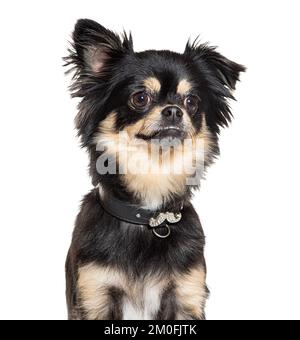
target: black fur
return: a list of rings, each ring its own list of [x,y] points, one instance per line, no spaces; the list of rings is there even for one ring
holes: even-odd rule
[[[121,320],[123,315],[122,310],[122,303],[124,295],[124,292],[120,289],[116,287],[110,287],[109,289],[108,287],[109,305],[109,315],[108,313],[107,319],[114,320]]]
[[[77,259],[82,265],[94,261],[98,261],[131,274],[135,277],[153,272],[171,273],[175,270],[182,272],[203,261],[203,251],[205,240],[198,216],[190,203],[187,203],[183,211],[184,220],[179,222],[176,226],[171,226],[171,234],[167,241],[154,237],[152,233],[147,228],[141,229],[135,226],[119,220],[106,213],[101,206],[99,199],[99,194],[97,188],[87,195],[83,201],[79,215],[77,219],[74,233],[72,246],[77,250]]]
[[[177,306],[175,290],[174,284],[170,284],[163,293],[162,295],[160,308],[157,314],[157,320],[173,320],[176,318],[176,314],[178,310],[178,306]]]
[[[96,161],[100,154],[93,143],[93,139],[100,123],[113,111],[117,111],[116,131],[136,122],[148,112],[137,112],[128,105],[128,98],[133,91],[138,88],[145,78],[154,76],[163,84],[157,101],[181,104],[180,99],[171,96],[179,80],[185,77],[193,86],[193,92],[202,98],[200,109],[191,117],[195,130],[200,132],[202,112],[206,113],[207,125],[212,135],[213,144],[211,152],[211,159],[219,154],[218,135],[221,126],[227,126],[231,119],[231,113],[228,100],[233,98],[232,92],[244,67],[229,60],[217,52],[215,48],[206,44],[188,43],[183,54],[166,51],[156,51],[152,50],[139,53],[134,53],[131,35],[119,36],[94,21],[84,19],[77,22],[73,35],[73,44],[65,63],[74,73],[71,90],[74,97],[80,97],[79,113],[76,119],[76,126],[83,146],[88,149],[90,156],[90,174],[94,185],[101,184],[104,190],[110,190],[118,199],[139,203],[122,183],[120,175],[100,175],[96,170]],[[205,262],[203,254],[205,239],[198,216],[190,203],[191,190],[187,188],[180,196],[176,192],[160,209],[172,211],[179,199],[184,199],[183,219],[176,225],[171,227],[171,236],[166,240],[156,238],[147,228],[141,229],[110,216],[100,206],[98,189],[94,189],[84,199],[77,219],[71,247],[67,261],[67,293],[70,318],[75,318],[74,313],[79,304],[79,299],[76,284],[78,266],[93,262],[115,268],[132,276],[133,280],[151,273],[166,275],[173,273],[184,273],[198,265],[205,267]],[[175,317],[176,301],[174,294],[174,287],[170,286],[164,293],[164,298],[158,315],[158,319],[171,319]],[[122,293],[116,288],[111,288],[111,296],[112,310],[110,318],[121,318],[121,311],[118,302],[122,297]],[[85,318],[78,311],[77,318]]]
[[[172,84],[181,77],[185,76],[193,83],[195,92],[202,98],[202,105],[193,121],[198,130],[201,126],[200,111],[206,112],[207,124],[215,140],[212,157],[219,155],[218,140],[218,134],[221,126],[227,126],[231,119],[231,113],[228,99],[234,99],[231,92],[235,87],[236,82],[239,78],[239,73],[245,70],[244,67],[229,60],[217,52],[214,47],[210,47],[206,44],[197,45],[188,43],[184,53],[180,54],[168,51],[147,51],[139,53],[133,53],[132,37],[124,34],[123,38],[113,33],[94,21],[84,19],[77,22],[73,36],[73,48],[66,59],[66,66],[72,66],[69,71],[74,71],[73,84],[71,88],[73,97],[82,97],[79,107],[79,113],[76,119],[76,125],[83,146],[88,148],[91,156],[90,172],[93,184],[97,185],[102,180],[106,185],[107,179],[100,176],[96,170],[95,161],[99,156],[92,141],[99,124],[112,110],[118,109],[117,129],[135,122],[141,118],[140,114],[127,107],[128,95],[148,76],[154,75],[159,79],[163,81],[164,87],[162,94],[173,88]],[[83,54],[93,46],[105,54],[106,62],[103,68],[97,72],[93,72]],[[118,178],[110,178],[108,182],[114,182],[119,187]]]

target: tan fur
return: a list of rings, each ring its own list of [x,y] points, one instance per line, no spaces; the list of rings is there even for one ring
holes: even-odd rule
[[[137,197],[143,202],[144,206],[150,209],[157,209],[163,202],[168,200],[170,195],[175,193],[179,195],[185,192],[187,175],[192,177],[194,166],[203,167],[203,162],[208,160],[212,144],[211,135],[207,127],[204,113],[203,115],[202,129],[197,135],[191,134],[193,145],[192,149],[185,145],[171,156],[170,158],[164,158],[164,163],[160,162],[160,166],[154,174],[152,170],[156,168],[150,164],[147,173],[138,175],[130,173],[127,173],[123,178],[126,187]],[[149,149],[140,147],[132,152],[131,157],[127,158],[128,163],[134,163],[138,157],[142,164],[146,164],[149,154]],[[193,167],[191,168],[183,167],[183,165],[188,164],[190,159],[194,160],[196,157],[196,143],[199,142],[203,147],[203,155],[197,158],[199,164],[192,163]],[[155,110],[149,118],[152,121],[157,112]],[[146,130],[141,129],[144,134]]]
[[[141,134],[141,133],[147,136],[151,135],[155,129],[159,127],[159,125],[161,117],[161,113],[163,110],[167,105],[163,106],[156,106],[149,112],[145,118],[140,121],[125,128],[125,132],[126,130],[132,138],[133,137],[139,133]],[[190,118],[186,111],[182,109],[184,114],[183,115],[183,124],[190,133],[191,134],[193,134],[193,126]]]
[[[175,286],[175,291],[177,303],[179,310],[176,318],[179,320],[191,317],[195,317],[200,319],[204,318],[204,309],[207,296],[205,281],[206,277],[204,269],[200,267],[192,269],[188,272],[181,275],[175,274],[169,277],[165,277],[150,275],[136,280],[118,270],[101,266],[91,262],[90,264],[80,267],[78,271],[78,280],[77,285],[80,301],[80,306],[83,310],[87,319],[92,320],[96,320],[105,319],[109,313],[109,288],[114,287],[121,289],[124,293],[124,298],[120,303],[122,304],[123,316],[127,319],[133,318],[144,319],[153,319],[160,308],[161,298],[164,291],[172,281]]]
[[[102,268],[93,264],[90,264],[83,267],[79,268],[78,275],[78,287],[81,304],[81,306],[84,310],[88,319],[92,320],[101,319],[105,318],[108,312],[108,288],[112,286],[117,287],[122,285],[124,281],[119,273],[111,269],[106,268]]]
[[[128,174],[124,176],[124,181],[128,189],[138,198],[142,201],[144,208],[155,210],[161,206],[164,201],[168,201],[170,193],[176,193],[180,194],[184,192],[185,188],[185,175],[174,175],[170,176],[166,175],[134,175]]]
[[[114,131],[116,120],[116,112],[112,112],[103,120],[99,127],[99,131],[104,134],[110,133]]]
[[[202,113],[202,126],[200,132],[195,136],[195,140],[200,140],[203,142],[204,152],[205,152],[204,156],[204,160],[207,161],[208,161],[212,152],[212,148],[214,143],[211,132],[210,132],[208,127],[207,126],[205,113],[203,111]]]
[[[202,129],[196,136],[189,116],[184,112],[184,123],[188,130],[193,146],[186,145],[175,148],[175,151],[169,155],[160,155],[159,166],[155,163],[156,159],[150,158],[154,155],[148,143],[136,138],[137,133],[141,133],[145,135],[150,135],[159,123],[160,115],[163,107],[155,107],[145,118],[140,120],[136,123],[128,126],[122,131],[127,133],[121,139],[118,131],[114,130],[116,115],[113,111],[99,126],[99,134],[96,136],[95,143],[100,143],[108,148],[107,152],[117,156],[118,164],[124,169],[122,179],[128,190],[134,194],[142,203],[144,207],[151,209],[157,209],[163,202],[168,200],[170,195],[175,193],[179,195],[184,193],[186,189],[186,180],[188,176],[192,176],[196,166],[203,167],[203,162],[208,159],[210,152],[212,142],[210,133],[207,127],[204,112],[203,114]],[[203,155],[200,155],[197,149],[197,155],[198,164],[195,164],[197,142],[203,145]],[[132,171],[139,168],[143,168],[143,171]],[[192,167],[185,166],[191,163]]]
[[[168,283],[167,279],[154,276],[144,277],[137,281],[122,272],[109,268],[103,267],[94,263],[91,263],[78,269],[78,287],[81,305],[85,313],[87,319],[94,320],[104,319],[108,313],[108,301],[109,297],[108,290],[111,286],[122,290],[125,294],[122,303],[123,310],[127,318],[130,318],[130,314],[129,305],[133,313],[141,318],[152,319],[159,309],[160,299],[162,293]]]
[[[177,317],[177,319],[186,319],[187,315],[191,315],[195,316],[200,319],[204,319],[204,313],[205,303],[207,298],[206,283],[205,285],[206,278],[206,274],[204,269],[200,267],[192,269],[186,274],[180,276],[176,278],[176,292],[177,300],[183,311]]]
[[[132,139],[133,138],[138,134],[143,134],[147,136],[151,135],[155,129],[158,125],[161,113],[163,107],[159,106],[156,106],[150,111],[144,119],[140,120],[136,123],[129,126],[125,128],[125,130],[129,135]]]
[[[182,96],[184,96],[190,91],[192,87],[190,83],[185,79],[181,80],[178,84],[177,89],[177,93]]]
[[[111,112],[100,124],[98,128],[99,133],[95,136],[94,143],[96,144],[100,143],[105,146],[112,146],[113,144],[117,144],[119,139],[118,137],[118,133],[115,132],[116,114],[115,112]]]
[[[151,92],[157,93],[160,92],[161,86],[161,85],[158,79],[154,77],[148,77],[144,82],[144,86]]]

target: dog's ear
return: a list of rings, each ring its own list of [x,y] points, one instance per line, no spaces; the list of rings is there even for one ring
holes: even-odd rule
[[[75,120],[76,126],[78,130],[78,134],[82,139],[82,145],[87,146],[91,139],[96,126],[95,117],[99,117],[102,111],[102,106],[109,95],[108,85],[119,61],[128,54],[133,53],[133,46],[131,34],[128,37],[124,31],[123,37],[118,35],[94,21],[87,19],[81,19],[76,23],[72,38],[72,46],[69,50],[69,55],[64,58],[66,66],[70,67],[67,73],[74,72],[70,89],[73,97],[82,97],[79,107],[79,111]]]
[[[75,71],[75,77],[81,78],[92,77],[101,77],[109,67],[122,58],[127,53],[133,52],[133,44],[131,34],[128,37],[125,32],[122,37],[107,29],[93,20],[85,19],[81,19],[76,23],[72,38],[73,38],[72,49],[69,49],[69,56],[64,58],[66,62],[65,67],[70,65],[73,67],[68,71]]]
[[[231,119],[231,113],[230,108],[227,102],[227,99],[234,99],[233,92],[236,86],[236,82],[239,81],[240,73],[246,71],[245,67],[228,59],[216,51],[216,47],[212,47],[207,44],[198,44],[196,39],[191,45],[190,40],[186,46],[184,54],[197,65],[198,68],[202,75],[206,77],[208,85],[211,91],[214,95],[215,112],[214,113],[217,124],[221,126],[227,126]]]
[[[216,47],[211,47],[206,44],[202,44],[198,45],[197,40],[193,43],[188,42],[185,49],[185,54],[191,56],[194,60],[199,62],[203,61],[210,65],[210,66],[214,71],[216,76],[220,82],[231,90],[234,90],[236,83],[239,79],[239,74],[247,69],[242,65],[238,64],[228,59],[216,51]]]

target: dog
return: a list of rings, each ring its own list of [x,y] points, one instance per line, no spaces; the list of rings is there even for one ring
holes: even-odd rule
[[[232,117],[229,103],[241,72],[245,71],[245,67],[226,58],[217,51],[216,47],[188,41],[184,53],[150,50],[138,53],[134,51],[131,33],[119,35],[91,20],[82,19],[77,22],[72,36],[73,40],[65,64],[73,75],[71,88],[72,96],[81,98],[75,122],[82,145],[89,153],[89,171],[94,189],[84,197],[77,219],[66,263],[66,293],[69,319],[74,320],[205,320],[205,306],[209,293],[206,283],[206,266],[204,256],[205,238],[199,218],[190,201],[194,190],[198,188],[207,168],[219,154],[218,138],[221,127],[227,127]],[[148,159],[151,152],[156,156]]]

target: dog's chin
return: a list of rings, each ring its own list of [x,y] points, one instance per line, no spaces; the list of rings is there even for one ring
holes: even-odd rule
[[[144,134],[141,133],[137,135],[137,138],[147,141],[156,140],[175,139],[180,140],[184,140],[187,136],[187,132],[179,128],[173,127],[169,127],[171,128],[166,128],[160,129],[148,135]]]

